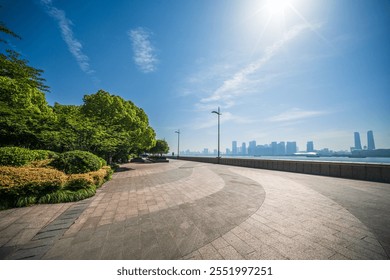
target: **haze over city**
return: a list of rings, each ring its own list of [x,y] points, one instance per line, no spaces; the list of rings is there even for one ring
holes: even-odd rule
[[[173,152],[177,150],[177,135],[174,130],[181,129],[180,149],[202,151],[205,147],[212,151],[217,148],[217,116],[210,111],[221,109],[221,151],[231,147],[233,139],[240,143],[256,140],[258,144],[268,144],[274,141],[295,141],[301,150],[305,150],[307,141],[313,141],[317,149],[347,150],[354,145],[354,131],[363,135],[370,130],[374,131],[376,148],[390,148],[390,94],[390,1],[323,0],[313,1],[306,0],[264,1],[257,0],[137,1],[29,1],[2,1],[0,11],[2,21],[23,39],[10,40],[10,45],[34,66],[44,70],[43,76],[52,90],[45,95],[50,104],[81,104],[83,96],[103,89],[133,102],[145,110],[158,138],[167,140]],[[366,139],[362,137],[362,145],[367,145]]]

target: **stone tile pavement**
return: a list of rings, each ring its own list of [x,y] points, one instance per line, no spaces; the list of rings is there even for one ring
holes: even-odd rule
[[[37,205],[30,207],[0,211],[0,259],[332,259],[389,259],[390,224],[386,217],[390,212],[390,184],[374,183],[274,171],[172,160],[168,163],[150,164],[124,164],[120,171],[114,174],[113,179],[102,186],[94,197],[75,203],[48,205]]]

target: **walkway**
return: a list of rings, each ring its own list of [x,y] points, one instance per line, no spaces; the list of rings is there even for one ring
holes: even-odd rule
[[[170,163],[150,164],[127,164],[122,166],[121,171],[114,174],[113,179],[102,186],[93,198],[74,203],[37,206],[0,211],[0,259],[390,259],[390,184],[376,183],[256,169],[172,160]]]

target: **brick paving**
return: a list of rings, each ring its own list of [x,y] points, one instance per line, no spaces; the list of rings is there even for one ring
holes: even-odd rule
[[[278,259],[389,259],[389,248],[390,224],[386,218],[390,210],[390,184],[375,183],[256,169],[172,160],[168,163],[150,164],[124,164],[120,171],[114,174],[113,179],[102,186],[94,197],[74,203],[43,205],[0,211],[0,259]]]

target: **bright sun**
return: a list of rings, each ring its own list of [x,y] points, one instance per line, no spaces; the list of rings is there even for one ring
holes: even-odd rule
[[[270,15],[272,16],[283,15],[285,11],[290,5],[290,1],[288,0],[268,0],[265,6],[265,8]]]

